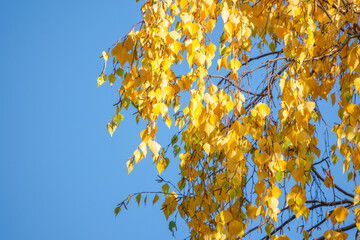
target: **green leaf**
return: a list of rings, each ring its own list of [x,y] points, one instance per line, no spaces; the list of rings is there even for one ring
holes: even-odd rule
[[[291,141],[286,141],[284,144],[284,148],[286,149],[293,145]]]
[[[271,230],[272,232],[273,226],[271,224],[267,224],[265,228],[265,230],[269,237],[271,234]]]
[[[171,140],[171,144],[174,145],[178,140],[178,139],[177,135],[174,135]]]
[[[177,183],[179,184],[177,184],[180,191],[181,191],[185,188],[186,184],[185,183],[185,179],[183,178]]]
[[[331,146],[331,151],[334,152],[336,151],[337,147],[335,144]]]
[[[272,53],[273,52],[275,51],[277,46],[276,45],[274,42],[271,42],[269,46],[269,47]]]
[[[169,158],[164,158],[166,165],[165,169],[166,168],[167,168],[170,163],[170,162]]]
[[[130,103],[130,99],[126,97],[126,99],[125,97],[122,101],[122,106],[126,109],[128,109]]]
[[[121,78],[123,76],[124,72],[125,71],[121,68],[119,68],[116,70],[116,74]]]
[[[233,201],[236,195],[236,191],[234,189],[230,189],[229,192],[229,196],[231,201]]]
[[[345,98],[348,103],[351,101],[352,96],[348,91],[345,95]]]
[[[162,189],[165,195],[166,194],[169,192],[169,186],[167,183],[162,186]]]
[[[117,125],[121,124],[120,123],[120,121],[122,121],[124,117],[123,116],[123,115],[119,113],[117,114],[116,114],[114,118],[113,118]]]
[[[205,46],[201,46],[201,48],[200,49],[203,54],[206,54],[206,51]]]
[[[220,44],[219,48],[219,52],[221,56],[222,55],[226,47],[224,44]]]
[[[116,207],[114,211],[116,216],[118,215],[121,210],[121,208],[120,207]]]
[[[277,172],[275,176],[276,180],[280,183],[284,177],[284,174],[281,170],[280,172]]]
[[[314,112],[312,115],[312,118],[314,122],[315,124],[318,119],[318,117],[317,113]]]
[[[309,154],[307,157],[307,161],[311,163],[314,162],[315,158],[315,155],[313,154]]]
[[[338,159],[337,155],[333,154],[331,157],[331,160],[334,166],[337,162],[338,160]]]
[[[131,197],[131,195],[129,193],[126,205],[128,205],[130,201]]]
[[[139,123],[140,115],[137,115],[136,118],[136,123],[138,124]]]
[[[115,75],[114,74],[110,74],[108,77],[109,82],[111,86],[112,86],[116,79]]]
[[[139,206],[141,198],[141,193],[140,193],[136,196],[136,200],[138,204],[138,206]]]
[[[180,153],[181,149],[178,145],[175,145],[174,147],[173,154],[174,152],[174,157],[175,157]]]
[[[307,29],[309,39],[313,39],[314,38],[314,34],[310,28]]]
[[[169,224],[169,229],[172,233],[173,237],[174,235],[174,227],[175,229],[176,230],[177,230],[176,223],[174,221],[170,221]]]
[[[106,83],[107,76],[103,73],[101,73],[97,80],[98,86],[98,87],[101,86],[105,81]]]
[[[290,53],[289,57],[292,59],[294,59],[296,55],[296,54],[295,50],[291,50]]]
[[[178,31],[181,29],[180,22],[176,22],[175,26],[175,30]]]

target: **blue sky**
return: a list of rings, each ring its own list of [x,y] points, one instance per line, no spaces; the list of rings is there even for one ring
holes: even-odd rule
[[[103,66],[103,60],[99,58],[102,52],[130,30],[132,26],[140,20],[139,11],[141,4],[133,1],[83,1],[79,0],[48,1],[40,0],[28,1],[0,1],[2,12],[0,16],[1,46],[0,62],[1,76],[0,115],[0,204],[1,208],[0,221],[0,239],[11,240],[38,239],[172,239],[166,220],[160,209],[160,204],[137,207],[134,203],[128,211],[123,211],[116,219],[113,212],[114,206],[130,193],[143,190],[158,190],[162,187],[155,182],[156,168],[150,161],[144,161],[128,177],[125,162],[135,149],[140,139],[130,115],[126,119],[122,128],[111,138],[106,129],[106,125],[114,113],[112,104],[116,102],[116,88],[110,88],[107,84],[98,88],[96,80]],[[176,235],[181,239],[187,237],[187,230],[180,228]]]

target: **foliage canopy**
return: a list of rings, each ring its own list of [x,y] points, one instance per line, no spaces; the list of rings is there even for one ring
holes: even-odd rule
[[[163,193],[162,209],[167,219],[179,215],[188,225],[191,239],[245,239],[260,231],[264,239],[288,239],[289,230],[294,237],[296,232],[306,239],[317,237],[321,239],[347,239],[349,229],[360,230],[360,188],[357,184],[360,166],[359,96],[360,84],[359,46],[360,29],[359,24],[360,0],[147,0],[142,3],[141,12],[143,20],[108,50],[103,52],[104,68],[98,80],[99,86],[108,80],[112,86],[118,77],[121,84],[115,115],[107,126],[111,135],[123,119],[122,111],[135,109],[136,121],[144,121],[147,127],[140,132],[141,142],[127,162],[128,172],[147,155],[151,155],[160,175],[170,164],[179,164],[180,182],[173,184],[160,177]],[[163,147],[156,139],[159,122],[163,122],[171,129],[178,129]],[[142,194],[132,194],[115,209],[116,214],[134,198],[140,203]],[[110,75],[105,74],[108,59],[114,63]],[[172,232],[176,227],[175,221],[170,221],[169,228]],[[155,194],[153,204],[162,198]],[[297,220],[298,226],[290,225]]]

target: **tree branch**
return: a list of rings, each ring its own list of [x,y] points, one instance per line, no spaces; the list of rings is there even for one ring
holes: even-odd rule
[[[352,198],[356,197],[354,195],[347,192],[334,183],[334,188],[346,195]],[[312,169],[312,170],[319,179],[323,182],[325,181],[323,177],[321,177],[321,176],[316,170],[313,166]]]

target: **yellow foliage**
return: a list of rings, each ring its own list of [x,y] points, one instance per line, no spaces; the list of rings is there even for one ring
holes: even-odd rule
[[[165,172],[168,162],[178,163],[178,185],[169,183],[162,189],[166,199],[162,201],[162,209],[167,219],[175,212],[188,223],[191,239],[235,239],[251,235],[253,229],[259,229],[259,234],[268,235],[269,239],[287,239],[286,233],[298,234],[296,238],[312,239],[322,235],[327,239],[344,239],[348,236],[339,229],[327,230],[325,224],[306,232],[318,223],[307,221],[310,216],[317,217],[320,223],[329,217],[334,225],[346,222],[345,226],[360,227],[360,212],[355,209],[352,216],[348,210],[360,202],[360,187],[357,186],[360,166],[360,105],[358,101],[360,94],[360,33],[359,20],[360,4],[358,0],[334,1],[289,0],[285,1],[185,0],[143,0],[141,10],[142,21],[136,25],[108,51],[103,51],[104,67],[98,79],[98,87],[109,80],[110,86],[116,86],[115,81],[121,83],[117,93],[116,114],[106,127],[112,136],[116,129],[124,130],[120,122],[125,111],[133,114],[139,126],[147,126],[140,132],[141,142],[126,163],[128,172],[147,155],[148,146],[158,174]],[[301,221],[301,231],[293,231],[296,221]],[[163,147],[157,141],[160,128]],[[259,214],[264,221],[263,225],[257,225]],[[168,128],[176,133],[167,134]],[[160,199],[156,194],[154,202]],[[126,201],[119,204],[127,206]],[[324,216],[318,216],[322,211]]]
[[[337,223],[341,223],[344,222],[349,212],[350,211],[346,208],[342,206],[338,207],[336,207],[333,212],[330,216],[331,220],[334,225]]]

